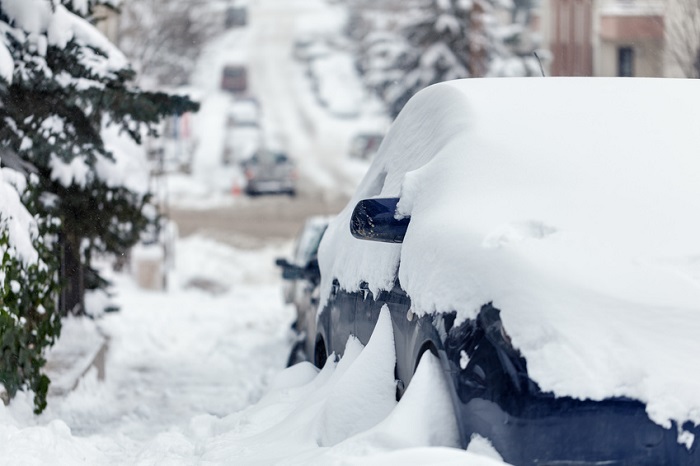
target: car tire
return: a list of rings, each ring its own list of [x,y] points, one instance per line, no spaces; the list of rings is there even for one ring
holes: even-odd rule
[[[323,337],[319,335],[316,342],[314,353],[314,365],[319,368],[323,368],[327,361],[328,357],[326,346]]]
[[[422,357],[426,352],[430,352],[434,357],[439,359],[438,353],[435,345],[432,341],[424,342],[416,356],[413,371],[412,376],[414,376],[417,370]],[[397,383],[396,394],[396,401],[399,401],[403,395],[405,391],[406,387],[401,379],[400,380],[397,373],[396,376]]]
[[[306,356],[304,352],[304,340],[296,342],[292,347],[289,354],[286,367],[290,367],[296,364],[307,360]]]

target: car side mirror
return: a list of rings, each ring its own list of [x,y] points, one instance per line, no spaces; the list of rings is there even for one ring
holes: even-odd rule
[[[277,258],[274,263],[282,269],[282,278],[286,280],[296,280],[304,277],[304,269],[292,264],[283,258]]]
[[[275,261],[275,265],[282,268],[289,265],[289,263],[286,259],[282,258],[277,258]]]
[[[356,206],[351,217],[350,228],[352,234],[355,238],[373,241],[396,243],[402,243],[410,221],[410,217],[406,217],[399,219],[396,218],[396,207],[400,198],[374,198],[360,201]]]

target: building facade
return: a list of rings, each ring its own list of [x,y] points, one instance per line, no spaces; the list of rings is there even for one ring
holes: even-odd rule
[[[604,76],[671,77],[680,75],[667,54],[667,22],[668,6],[666,0],[543,0],[541,4],[541,17],[543,46],[551,51],[549,70],[551,76]]]

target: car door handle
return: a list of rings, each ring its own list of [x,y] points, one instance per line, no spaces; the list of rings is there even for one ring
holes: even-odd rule
[[[370,292],[369,286],[367,282],[362,281],[359,286],[363,296],[363,300],[364,300],[368,299],[366,298],[371,295],[371,290]]]

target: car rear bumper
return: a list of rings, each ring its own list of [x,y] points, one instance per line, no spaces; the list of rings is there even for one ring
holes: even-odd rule
[[[295,190],[295,183],[291,180],[249,180],[246,190],[247,192],[259,194],[268,193],[293,193]]]
[[[491,401],[476,398],[460,406],[458,416],[460,427],[467,444],[474,433],[487,438],[506,461],[515,465],[564,466],[604,465],[611,466],[700,466],[700,427],[685,426],[696,438],[690,449],[678,442],[678,428],[674,425],[668,430],[650,421],[642,403],[631,400],[617,400],[587,401],[530,396],[526,403],[521,404],[527,407],[515,415],[507,413],[497,404]]]

